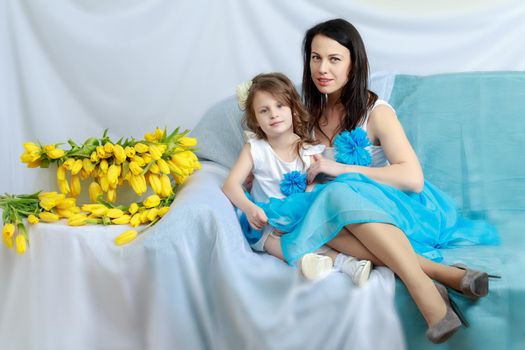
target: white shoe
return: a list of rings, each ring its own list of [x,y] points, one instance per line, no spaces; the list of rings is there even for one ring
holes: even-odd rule
[[[368,281],[372,266],[371,261],[367,260],[360,260],[350,257],[341,265],[341,271],[346,274],[351,278],[353,282],[356,286],[361,287]]]
[[[307,279],[312,280],[318,279],[325,276],[332,271],[333,265],[332,259],[328,256],[321,255],[312,253],[308,253],[303,256],[301,260],[301,270],[303,274]]]

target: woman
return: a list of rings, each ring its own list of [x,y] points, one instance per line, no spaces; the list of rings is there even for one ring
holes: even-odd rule
[[[486,273],[469,269],[463,265],[447,266],[436,263],[415,253],[432,253],[432,247],[425,240],[425,228],[419,215],[434,214],[424,208],[426,201],[435,196],[437,205],[452,205],[438,190],[425,183],[418,159],[406,136],[393,108],[368,89],[368,62],[363,42],[354,26],[341,18],[321,23],[308,30],[304,40],[304,52],[303,91],[306,105],[312,116],[310,131],[328,148],[324,156],[315,156],[315,160],[308,172],[308,179],[311,183],[320,173],[337,179],[310,196],[313,205],[320,203],[319,210],[311,210],[313,219],[290,234],[283,235],[281,242],[284,255],[293,261],[293,249],[305,249],[301,244],[310,245],[313,249],[324,243],[338,251],[362,259],[370,260],[377,265],[386,265],[403,281],[429,326],[427,336],[433,343],[440,343],[449,338],[461,325],[459,318],[451,308],[446,290],[443,286],[434,284],[432,280],[438,281],[474,299],[484,296],[488,293],[488,277]],[[318,219],[327,206],[343,212],[353,205],[352,201],[361,201],[361,197],[366,197],[367,205],[374,205],[373,201],[391,201],[396,205],[392,220],[386,215],[375,218],[363,217],[346,221],[344,228],[334,237],[329,233],[319,238],[310,228],[329,219]],[[353,130],[358,127],[365,130],[372,146],[368,148],[372,156],[372,166],[351,165],[335,162],[332,146],[338,134],[346,130]],[[497,242],[497,235],[491,227],[485,226],[490,243]],[[279,203],[272,203],[270,209],[281,215]],[[412,200],[414,204],[406,205],[402,202],[407,199]],[[381,207],[376,212],[387,212],[389,208]],[[331,226],[336,227],[345,220],[341,220]],[[276,225],[277,229],[287,230]],[[475,243],[488,243],[481,240]],[[425,244],[431,248],[426,251]]]

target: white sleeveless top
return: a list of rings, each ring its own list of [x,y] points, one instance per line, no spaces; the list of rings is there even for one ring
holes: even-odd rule
[[[284,177],[284,174],[294,171],[298,171],[304,174],[311,164],[310,156],[316,154],[321,154],[326,146],[322,145],[305,145],[301,151],[299,156],[291,162],[287,162],[280,159],[266,140],[258,139],[250,135],[247,141],[250,145],[251,154],[254,164],[252,171],[254,178],[252,185],[251,194],[255,201],[267,202],[270,197],[281,198],[285,197],[280,190],[280,183]]]
[[[387,159],[382,146],[371,145],[365,148],[370,152],[372,158],[371,167],[381,167],[386,166],[390,164]],[[384,105],[390,108],[395,112],[392,106],[387,102],[383,100],[378,99],[372,107],[368,112],[364,120],[358,127],[360,127],[365,131],[367,131],[367,126],[370,113],[373,109],[380,105]],[[325,157],[330,159],[335,160],[334,147],[327,147],[322,154]]]

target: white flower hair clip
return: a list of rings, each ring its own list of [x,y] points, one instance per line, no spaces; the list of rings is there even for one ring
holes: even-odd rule
[[[236,89],[237,102],[240,109],[244,111],[246,108],[246,103],[250,88],[251,88],[252,84],[252,80],[249,80],[238,85]]]

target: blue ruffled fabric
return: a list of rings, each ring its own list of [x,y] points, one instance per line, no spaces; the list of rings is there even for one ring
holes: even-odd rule
[[[370,141],[365,130],[359,127],[351,131],[346,130],[339,133],[334,140],[335,156],[335,160],[340,163],[355,165],[368,166],[371,164],[372,160],[371,153],[365,148],[371,145]]]
[[[307,186],[307,174],[302,174],[298,171],[292,171],[283,175],[284,177],[280,184],[280,189],[282,193],[286,196],[296,193],[304,192]]]
[[[441,261],[442,257],[438,249],[466,245],[486,245],[499,243],[499,236],[494,226],[482,221],[474,221],[459,217],[451,198],[427,181],[421,193],[406,193],[390,186],[380,184],[362,174],[348,173],[339,176],[329,183],[315,186],[313,192],[293,194],[283,199],[271,198],[268,203],[256,203],[264,209],[271,225],[284,232],[289,232],[281,237],[281,244],[285,259],[291,264],[303,255],[317,249],[334,238],[345,225],[356,223],[375,222],[392,224],[403,230],[417,253],[435,261]]]

